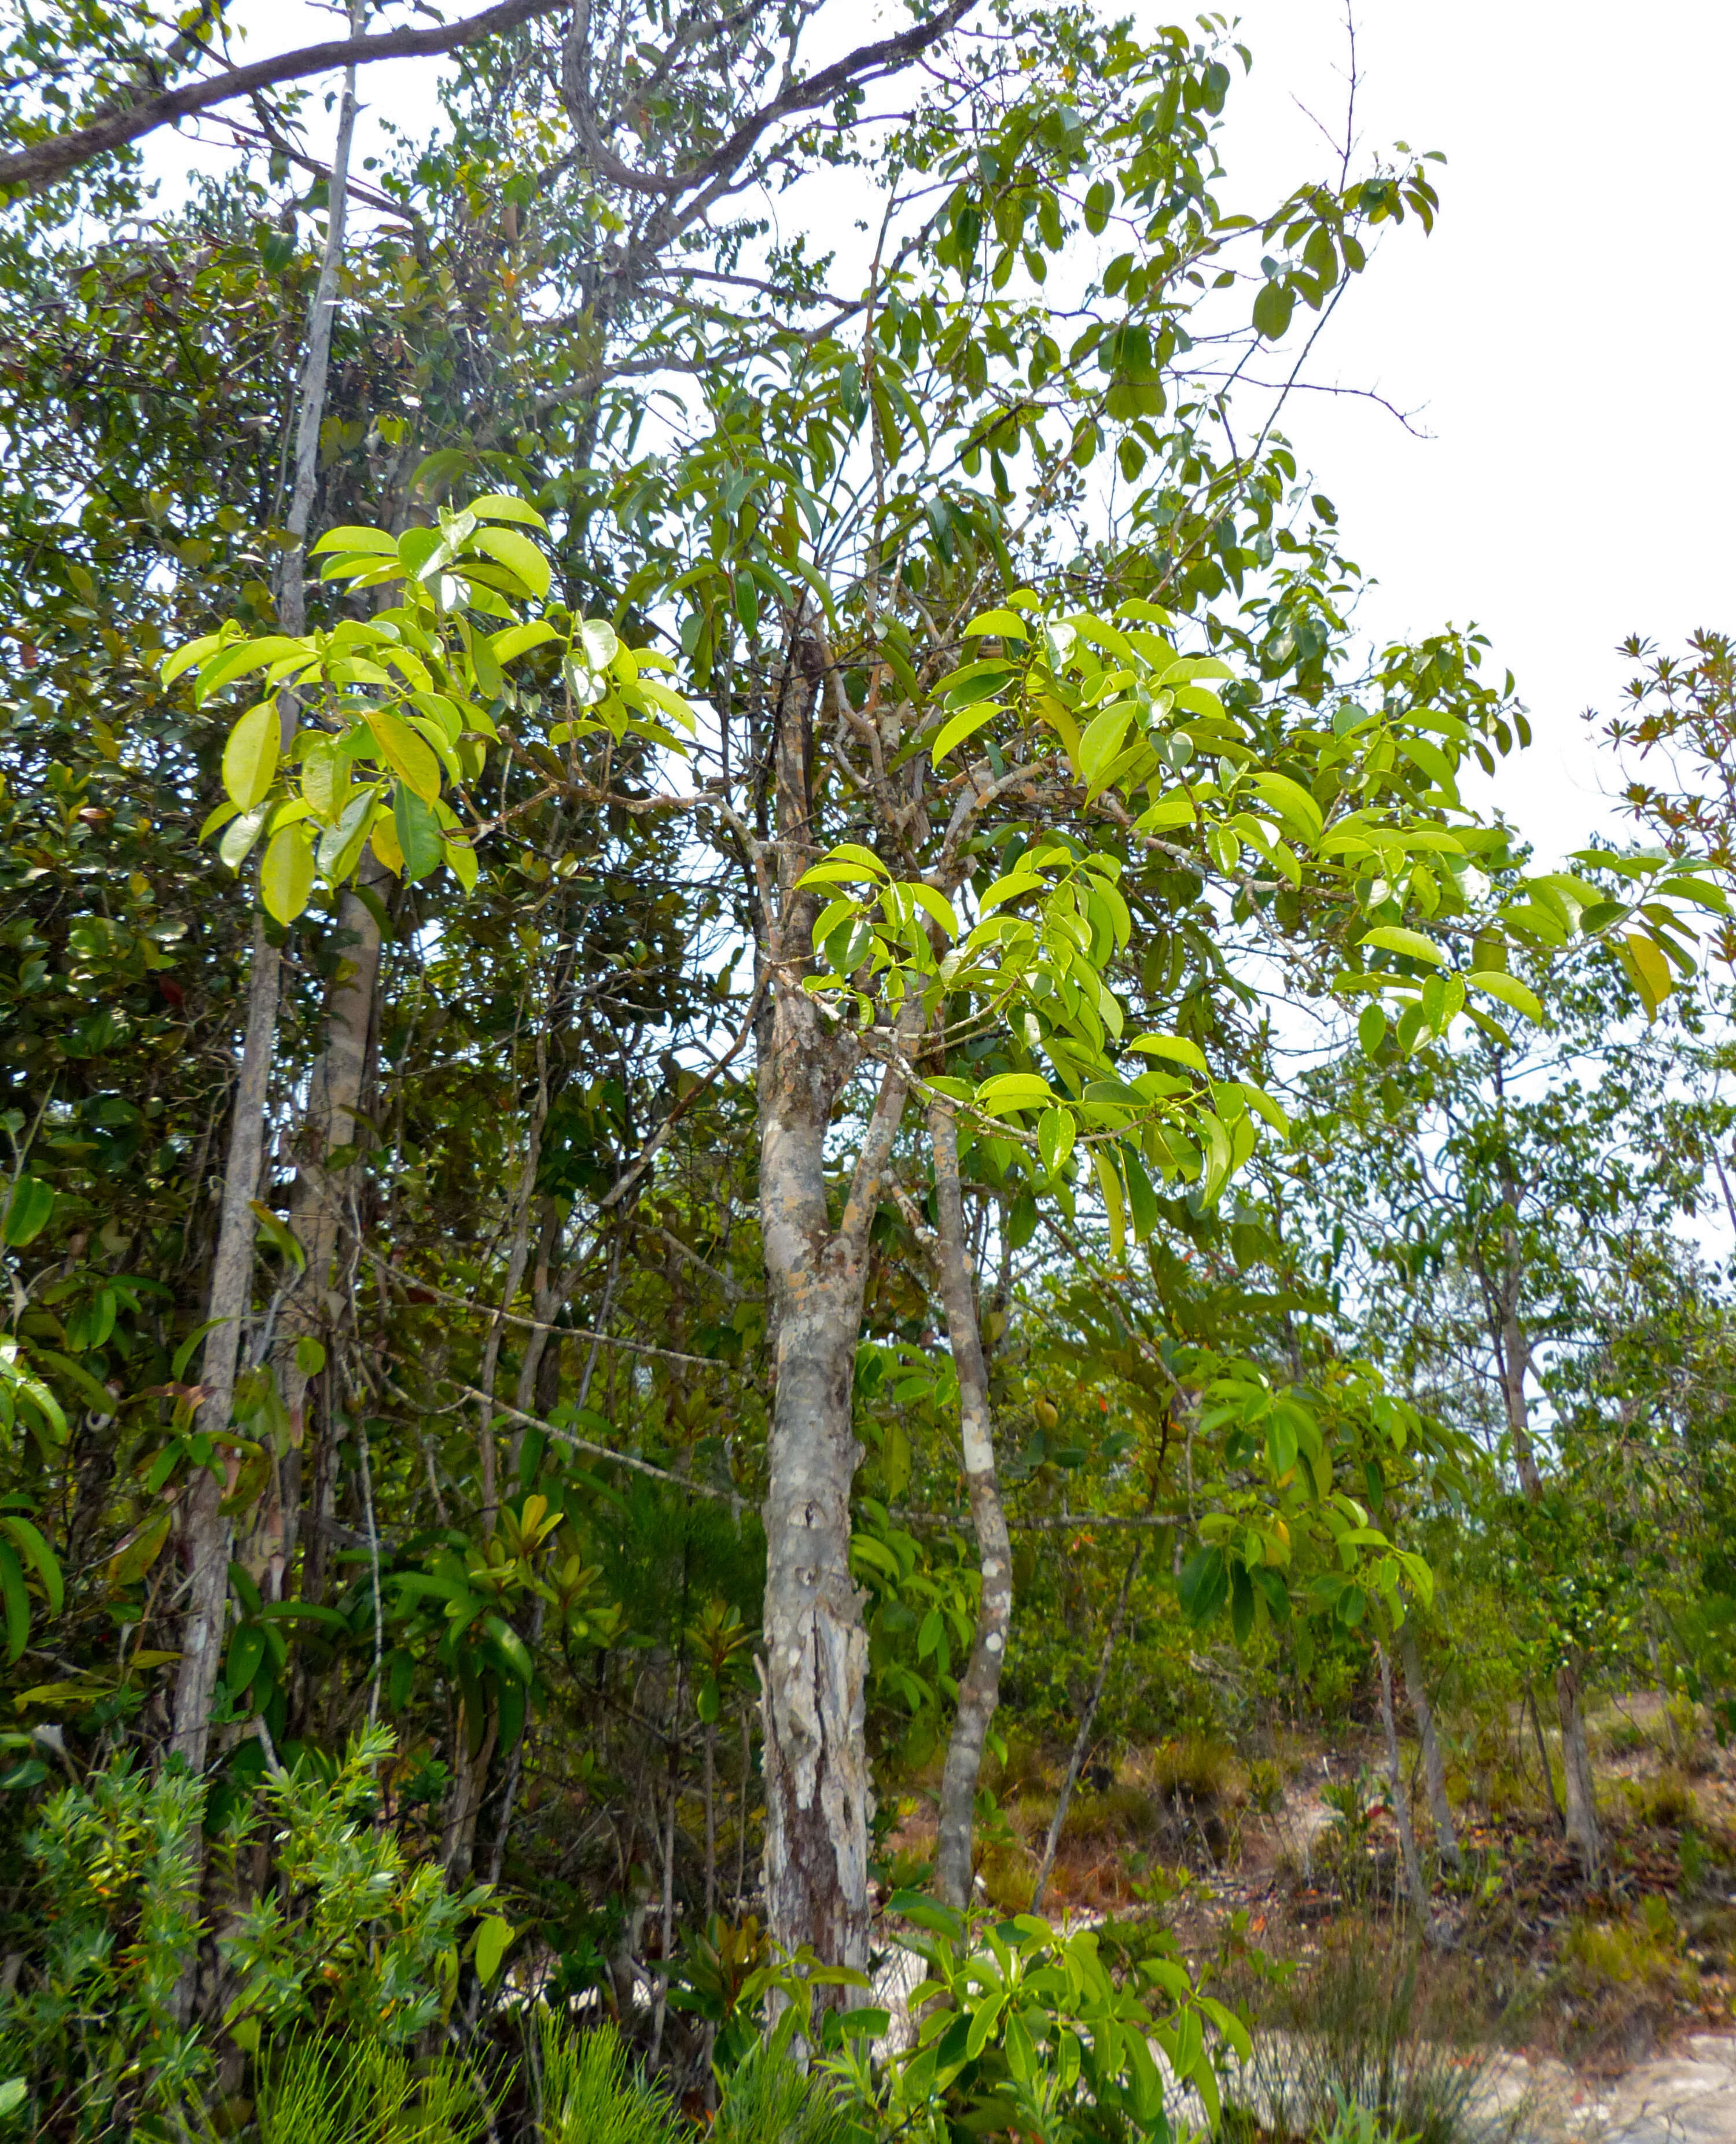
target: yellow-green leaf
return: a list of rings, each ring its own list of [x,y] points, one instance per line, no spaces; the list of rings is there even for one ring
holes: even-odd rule
[[[370,711],[366,718],[379,753],[394,774],[424,802],[432,803],[440,794],[441,780],[439,763],[428,744],[402,719],[386,710]]]
[[[1029,638],[1029,627],[1017,614],[1009,609],[996,608],[985,612],[972,618],[964,629],[965,638],[994,636],[1025,640]]]
[[[547,596],[551,584],[551,570],[546,557],[533,541],[511,528],[485,527],[475,532],[472,544],[508,568],[538,599]]]
[[[1481,970],[1471,972],[1466,979],[1468,986],[1482,990],[1535,1023],[1541,1025],[1544,1016],[1542,1005],[1532,991],[1505,970]]]
[[[1188,1039],[1153,1033],[1137,1037],[1128,1045],[1132,1050],[1179,1062],[1204,1075],[1209,1069],[1199,1045]]]
[[[538,511],[526,502],[508,494],[488,494],[480,496],[470,502],[466,510],[483,519],[518,523],[546,531],[548,524]]]
[[[1311,847],[1319,841],[1324,827],[1320,807],[1310,793],[1289,777],[1271,772],[1261,772],[1252,777],[1252,787],[1294,829],[1300,831]]]
[[[263,802],[269,792],[276,772],[280,743],[280,725],[275,705],[268,700],[249,709],[233,727],[223,752],[222,772],[226,788],[240,811],[247,812]]]
[[[513,1923],[500,1915],[493,1915],[483,1922],[477,1933],[474,1958],[478,1978],[485,1987],[493,1981],[517,1932]]]
[[[1400,926],[1382,925],[1372,929],[1359,941],[1362,945],[1385,950],[1436,966],[1445,965],[1446,955],[1439,946],[1421,933]]]
[[[1654,940],[1639,933],[1626,933],[1616,940],[1616,950],[1622,965],[1641,998],[1649,1021],[1655,1020],[1657,1012],[1675,986],[1668,961]]]
[[[260,898],[267,913],[281,924],[289,925],[305,910],[313,888],[315,872],[313,846],[305,821],[281,826],[269,842],[260,867]]]

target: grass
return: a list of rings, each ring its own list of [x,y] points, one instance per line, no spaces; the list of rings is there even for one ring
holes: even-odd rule
[[[786,2057],[776,2055],[761,2042],[725,2082],[717,2118],[710,2133],[710,2144],[843,2144],[861,2133],[851,2114],[817,2080],[803,2076]]]
[[[672,2101],[639,2074],[612,2023],[583,2031],[546,2012],[540,2017],[542,2144],[679,2144],[687,2132]]]
[[[417,2065],[402,2054],[369,2042],[335,2042],[311,2037],[296,2039],[263,2064],[255,2111],[261,2144],[473,2144],[488,2128],[488,2106],[471,2077],[450,2057]]]

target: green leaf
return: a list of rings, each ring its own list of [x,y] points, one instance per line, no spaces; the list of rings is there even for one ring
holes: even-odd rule
[[[298,822],[279,828],[269,843],[260,866],[260,891],[262,904],[274,920],[287,926],[305,910],[313,889],[315,872],[313,842],[305,822]]]
[[[259,1224],[258,1231],[280,1254],[294,1265],[299,1273],[305,1268],[305,1255],[298,1239],[285,1222],[261,1201],[254,1200],[248,1203]]]
[[[1038,1074],[1014,1073],[999,1075],[984,1082],[976,1092],[977,1106],[992,1114],[1003,1114],[1011,1110],[1041,1108],[1055,1099],[1049,1082]]]
[[[474,1961],[479,1979],[485,1987],[492,1983],[517,1933],[513,1924],[501,1915],[492,1915],[482,1922],[476,1936]]]
[[[1540,1026],[1544,1020],[1543,1006],[1533,992],[1505,970],[1474,970],[1466,979],[1467,987],[1481,989]]]
[[[1357,1021],[1358,1039],[1365,1056],[1371,1060],[1376,1055],[1388,1032],[1388,1020],[1385,1010],[1378,1002],[1372,1002],[1365,1007]],[[1481,980],[1473,976],[1472,981]]]
[[[444,849],[440,826],[429,805],[402,784],[394,792],[393,813],[394,823],[403,861],[403,877],[412,883],[437,868],[444,859]]]
[[[479,529],[472,539],[473,545],[508,568],[538,599],[548,597],[553,575],[548,561],[540,548],[530,539],[511,529],[488,527]]]
[[[25,2105],[27,2091],[27,2079],[20,2076],[0,2082],[0,2119],[3,2119],[16,2112]]]
[[[534,1665],[523,1638],[503,1617],[494,1615],[488,1618],[485,1627],[502,1658],[521,1682],[528,1685],[534,1678]]]
[[[1358,942],[1363,946],[1385,950],[1436,966],[1445,965],[1446,955],[1436,944],[1419,932],[1401,926],[1381,925],[1371,931]]]
[[[1207,1061],[1198,1045],[1188,1039],[1152,1033],[1135,1038],[1128,1046],[1131,1050],[1178,1062],[1203,1074],[1209,1074]]]
[[[16,1514],[0,1514],[0,1533],[4,1533],[35,1570],[47,1599],[52,1614],[60,1615],[64,1605],[64,1583],[60,1565],[42,1535],[31,1521]]]
[[[5,1542],[0,1542],[0,1603],[3,1603],[8,1665],[20,1659],[28,1642],[30,1625],[29,1601],[23,1572],[13,1551]]]
[[[1045,1167],[1053,1174],[1059,1170],[1069,1159],[1074,1145],[1077,1129],[1076,1121],[1069,1110],[1052,1107],[1044,1110],[1038,1126],[1039,1146]]]
[[[955,749],[1003,712],[1000,703],[990,701],[966,707],[950,717],[941,727],[931,747],[931,757],[936,766]]]
[[[260,833],[269,815],[269,806],[262,804],[233,818],[226,828],[218,851],[221,859],[231,871],[238,871]]]
[[[250,1621],[240,1624],[231,1639],[225,1664],[224,1680],[233,1700],[239,1697],[253,1682],[264,1657],[266,1643],[264,1630],[258,1623]]]
[[[50,1186],[32,1175],[22,1176],[12,1190],[0,1237],[7,1247],[17,1248],[30,1243],[46,1225],[52,1213],[55,1194]]]
[[[1252,325],[1267,340],[1278,340],[1287,329],[1293,309],[1294,300],[1290,291],[1282,284],[1268,280],[1264,282],[1255,298],[1252,309]]]
[[[612,625],[599,618],[585,621],[580,628],[578,638],[588,667],[594,672],[605,672],[614,661],[619,648],[618,638]]]
[[[1300,832],[1310,847],[1319,843],[1324,826],[1320,808],[1312,796],[1297,782],[1277,772],[1262,772],[1252,777],[1252,786],[1280,815],[1289,826]]]
[[[225,787],[239,811],[248,813],[262,802],[269,793],[277,769],[280,744],[280,721],[274,702],[262,702],[247,711],[233,727],[223,752],[222,773]]]

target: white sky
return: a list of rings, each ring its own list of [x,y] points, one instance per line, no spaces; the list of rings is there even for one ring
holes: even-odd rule
[[[1736,491],[1736,412],[1725,361],[1736,305],[1717,232],[1736,176],[1736,135],[1726,108],[1736,69],[1736,9],[1725,0],[1654,0],[1643,16],[1603,0],[1461,0],[1446,8],[1409,0],[1357,0],[1357,134],[1366,158],[1399,138],[1448,155],[1434,236],[1410,222],[1391,234],[1316,350],[1316,380],[1378,391],[1414,416],[1419,439],[1371,402],[1312,395],[1292,402],[1287,427],[1305,464],[1337,503],[1348,553],[1380,578],[1363,617],[1380,635],[1476,621],[1491,635],[1493,663],[1512,668],[1535,718],[1535,747],[1503,767],[1493,793],[1549,858],[1619,825],[1600,794],[1610,781],[1579,717],[1587,705],[1611,707],[1629,671],[1614,644],[1634,629],[1673,645],[1697,624],[1736,625],[1736,538],[1723,503]],[[1347,50],[1342,0],[1248,0],[1238,19],[1256,70],[1232,92],[1225,205],[1254,209],[1337,165],[1301,104],[1342,132]],[[249,56],[334,34],[333,13],[300,0],[260,1]],[[428,112],[428,68],[403,63],[365,74],[363,97],[377,111]],[[187,153],[161,136],[153,161],[168,175]]]

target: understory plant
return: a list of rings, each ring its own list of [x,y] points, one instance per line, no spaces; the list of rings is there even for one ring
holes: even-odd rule
[[[489,2127],[489,2103],[475,2079],[449,2056],[417,2065],[402,2052],[368,2039],[344,2041],[305,2035],[261,2062],[255,2108],[260,2144],[469,2144]]]
[[[203,1786],[183,1772],[166,1769],[153,1777],[123,1758],[50,1798],[25,1846],[46,1941],[37,1970],[15,1989],[0,1991],[0,2067],[28,2134],[80,2139],[128,2134],[144,2139],[182,2134],[181,2110],[199,2102],[214,2067],[207,2036],[181,2021],[176,1994],[200,1928],[191,1881],[205,1802]]]

